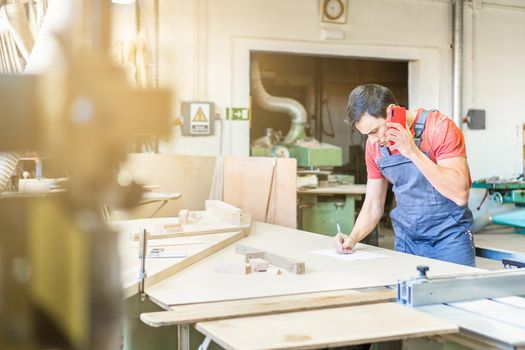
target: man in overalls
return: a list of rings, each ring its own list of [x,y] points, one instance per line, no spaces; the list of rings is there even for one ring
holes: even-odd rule
[[[341,253],[350,253],[356,244],[364,238],[375,228],[383,214],[388,182],[392,183],[397,205],[390,215],[396,236],[395,243],[395,250],[407,253],[471,266],[475,266],[475,258],[473,237],[471,232],[472,214],[467,205],[469,190],[471,183],[463,135],[454,123],[446,116],[437,111],[429,111],[421,109],[406,111],[406,126],[390,122],[386,118],[392,108],[397,105],[396,99],[390,90],[383,86],[372,84],[365,84],[354,89],[349,95],[348,114],[345,120],[364,135],[368,135],[366,146],[367,183],[366,196],[360,213],[350,235],[340,234],[335,237],[335,249]]]

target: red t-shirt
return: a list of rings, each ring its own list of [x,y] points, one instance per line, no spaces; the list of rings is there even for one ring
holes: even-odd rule
[[[456,157],[466,157],[466,149],[463,134],[450,118],[438,111],[434,111],[428,115],[424,130],[422,134],[422,142],[420,147],[421,151],[429,153],[431,159],[435,164],[439,160]],[[379,179],[384,178],[377,164],[377,159],[381,157],[380,147],[378,143],[373,143],[368,139],[366,145],[365,155],[368,179]],[[418,109],[416,118],[410,128],[413,136],[415,122],[419,119],[422,109]]]

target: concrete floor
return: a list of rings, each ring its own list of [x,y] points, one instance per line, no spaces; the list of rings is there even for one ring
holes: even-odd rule
[[[512,232],[512,228],[507,228],[495,225],[491,225],[482,230],[474,235],[475,242],[477,237],[479,241],[483,240],[484,245],[486,244],[497,247],[506,241],[513,240],[514,247],[514,250],[521,251],[525,254],[525,235],[518,235]],[[394,241],[395,235],[393,229],[386,227],[380,226],[379,245],[380,247],[393,250],[394,248]],[[478,268],[490,270],[498,270],[503,268],[502,262],[483,258],[476,257],[476,265]],[[517,240],[523,241],[523,244],[518,244],[514,243]]]

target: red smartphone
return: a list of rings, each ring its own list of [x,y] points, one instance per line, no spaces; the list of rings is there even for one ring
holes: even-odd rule
[[[390,109],[389,122],[393,122],[401,124],[405,129],[406,125],[406,109],[403,107],[395,106],[397,107],[393,107]],[[391,146],[395,143],[391,142],[390,142],[390,146]]]

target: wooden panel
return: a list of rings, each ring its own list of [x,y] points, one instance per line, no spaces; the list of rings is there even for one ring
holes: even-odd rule
[[[274,167],[274,158],[260,157],[241,157],[229,156],[224,158],[224,201],[242,209],[246,213],[252,214],[254,220],[264,222]],[[276,164],[267,222],[292,228],[296,228],[296,203],[297,199],[296,188],[296,175],[297,167],[295,159],[287,158],[276,158]]]
[[[213,340],[226,349],[312,349],[360,344],[418,337],[448,334],[458,332],[458,326],[410,308],[393,303],[375,304],[273,315],[242,318],[197,323],[196,328],[205,335],[211,336]]]
[[[214,168],[216,160],[215,157],[195,156],[186,156],[166,154],[130,154],[126,163],[122,165],[122,169],[128,170],[132,172],[136,178],[144,179],[146,185],[158,185],[161,187],[154,191],[161,192],[178,192],[182,193],[182,197],[176,200],[168,202],[157,214],[156,217],[171,216],[176,216],[181,209],[198,210],[204,210],[204,205],[205,201],[209,196]],[[141,218],[148,217],[159,207],[160,203],[154,203],[137,207],[129,213],[129,218]]]
[[[148,290],[149,295],[165,305],[175,305],[263,297],[292,294],[395,285],[398,279],[407,279],[418,275],[416,265],[426,265],[430,267],[429,276],[436,276],[478,272],[482,271],[473,268],[360,244],[356,248],[364,252],[379,253],[385,257],[369,260],[347,261],[310,252],[322,249],[333,249],[333,238],[278,226],[254,222],[250,235],[238,243],[305,262],[306,270],[304,275],[297,275],[286,272],[280,275],[271,275],[267,273],[253,273],[246,275],[238,275],[218,273],[214,271],[215,262],[234,260],[243,261],[243,257],[235,252],[234,246],[228,247],[185,270],[180,272]]]
[[[386,289],[381,291],[362,293],[352,290],[303,294],[297,294],[293,295],[222,302],[184,305],[171,307],[170,311],[147,313],[141,314],[140,319],[150,326],[157,327],[188,323],[247,316],[271,314],[295,311],[302,311],[336,307],[393,301],[396,296],[396,291],[392,289]]]

